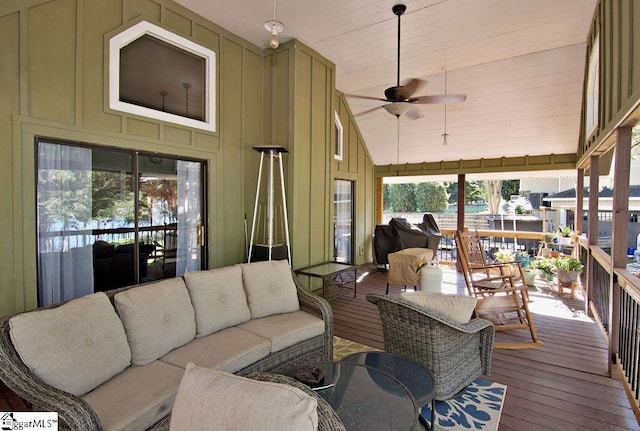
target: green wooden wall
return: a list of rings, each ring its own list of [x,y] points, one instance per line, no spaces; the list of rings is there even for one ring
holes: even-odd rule
[[[609,139],[612,132],[626,120],[634,122],[640,121],[637,112],[640,95],[640,32],[637,27],[640,20],[640,3],[636,0],[600,0],[597,4],[588,38],[588,45],[585,63],[585,83],[587,78],[589,57],[597,37],[599,34],[600,54],[600,74],[598,124],[592,135],[586,136],[584,129],[584,111],[581,126],[579,157],[579,165],[585,164],[591,155],[596,155],[607,149],[612,144],[602,145]],[[635,118],[627,118],[636,109]],[[583,111],[586,102],[583,98]],[[586,86],[584,92],[586,98]]]
[[[298,45],[294,42],[277,51],[264,51],[169,0],[6,0],[0,3],[0,154],[0,181],[4,188],[4,201],[0,208],[0,316],[36,307],[35,168],[34,141],[39,136],[55,139],[201,159],[208,163],[209,267],[217,267],[245,261],[244,217],[251,223],[259,156],[251,146],[275,143],[284,144],[291,152],[286,159],[293,245],[293,267],[329,259],[331,250],[331,177],[333,170],[330,154],[332,134],[335,86],[333,65],[309,49],[288,50]],[[107,39],[143,19],[188,38],[216,52],[217,58],[217,132],[208,132],[110,110],[107,98]],[[351,173],[368,182],[368,168],[357,168]],[[361,149],[357,165],[371,166],[371,161]],[[366,207],[358,210],[365,221],[374,215],[365,215]],[[362,184],[364,194],[371,186]],[[362,202],[372,201],[363,195]]]
[[[335,178],[355,181],[355,226],[354,237],[355,259],[357,264],[372,261],[372,235],[374,228],[374,165],[344,97],[335,90],[335,66],[316,52],[299,41],[293,40],[281,45],[277,50],[265,53],[265,139],[266,143],[285,146],[290,152],[285,158],[287,169],[287,196],[289,205],[292,257],[294,268],[329,261],[333,256],[333,186]],[[344,130],[344,157],[342,162],[335,161],[333,156],[335,141],[334,131],[335,111],[339,114]]]

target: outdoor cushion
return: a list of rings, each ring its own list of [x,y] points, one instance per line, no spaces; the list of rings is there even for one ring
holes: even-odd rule
[[[324,333],[325,328],[323,320],[311,314],[301,311],[296,312],[274,315],[258,319],[254,319],[238,326],[238,327],[271,340],[271,352],[275,352],[305,340],[315,337]]]
[[[76,299],[55,308],[40,310],[16,315],[9,320],[11,340],[20,357],[33,373],[52,386],[75,395],[81,395],[93,389],[128,367],[131,362],[131,354],[123,326],[107,296],[100,292]]]
[[[96,413],[104,431],[143,430],[148,428],[170,412],[184,369],[158,361],[143,366],[130,367],[119,375],[88,393],[82,397]]]
[[[194,339],[196,330],[195,315],[189,294],[182,278],[174,278],[133,288],[115,295],[114,300],[117,310],[124,325],[131,351],[133,365],[145,365],[159,358],[175,348],[183,345]]]
[[[296,287],[292,277],[291,269],[285,259],[278,261],[268,261],[244,264],[241,265],[242,269],[243,281],[252,318],[255,319],[281,313],[299,311],[299,305]]]
[[[437,313],[457,323],[463,324],[469,322],[477,302],[475,297],[464,295],[452,295],[448,294],[424,292],[419,291],[417,292],[405,292],[401,294],[401,298],[427,310]]]
[[[201,337],[231,326],[248,321],[252,317],[248,306],[242,278],[242,268],[238,265],[206,271],[187,272],[183,275],[191,298],[195,312],[196,324],[196,337]]]
[[[254,380],[219,371],[199,367],[189,364],[186,369],[178,390],[171,417],[170,431],[217,430],[247,430],[258,429],[262,431],[316,431],[318,426],[317,403],[315,398],[290,385]]]
[[[159,360],[184,368],[190,361],[199,366],[231,372],[236,372],[267,356],[270,351],[270,343],[267,339],[235,327],[231,327],[201,338],[197,338],[188,344],[172,351]]]

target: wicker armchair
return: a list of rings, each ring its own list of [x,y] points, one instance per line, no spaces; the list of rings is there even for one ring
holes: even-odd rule
[[[410,358],[428,368],[434,375],[437,400],[444,400],[452,397],[480,376],[490,374],[494,332],[493,323],[483,319],[473,319],[465,324],[456,323],[443,316],[412,304],[403,299],[377,294],[368,294],[365,299],[378,306],[383,328],[385,350]]]

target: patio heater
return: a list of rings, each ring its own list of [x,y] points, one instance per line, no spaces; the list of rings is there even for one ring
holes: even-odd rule
[[[248,262],[256,261],[287,260],[291,266],[290,251],[290,245],[283,168],[283,154],[289,151],[285,148],[280,146],[267,145],[252,147],[260,153],[260,161],[249,249],[248,254]],[[281,187],[276,187],[275,168],[278,161],[278,179]],[[263,176],[263,170],[267,158],[267,174],[265,179]]]

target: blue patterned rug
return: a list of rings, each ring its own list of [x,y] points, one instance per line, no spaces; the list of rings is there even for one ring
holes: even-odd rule
[[[436,402],[436,419],[433,431],[468,431],[473,430],[494,431],[498,429],[499,422],[507,386],[481,378],[478,378],[463,392],[455,398]],[[339,360],[352,353],[361,351],[377,349],[339,337],[334,337],[334,360]],[[431,406],[424,406],[421,411],[421,415],[429,422],[431,417]]]
[[[434,431],[466,431],[470,430],[497,431],[507,386],[482,378],[478,378],[468,386],[466,390],[456,397],[445,401],[436,401],[436,413]],[[429,422],[431,417],[431,406],[427,405],[421,408],[421,416]]]

